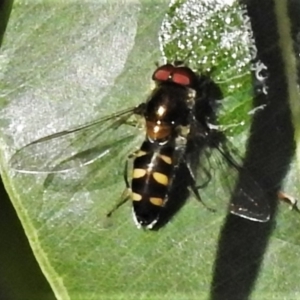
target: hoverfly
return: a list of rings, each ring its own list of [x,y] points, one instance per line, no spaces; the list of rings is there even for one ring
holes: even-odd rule
[[[129,108],[102,118],[83,126],[53,134],[34,141],[17,151],[11,159],[10,163],[15,170],[25,173],[38,173],[43,172],[50,173],[63,172],[73,168],[84,166],[104,157],[122,142],[127,143],[133,136],[129,134],[124,134],[113,139],[120,126],[132,126],[128,120],[134,115],[140,117],[144,122],[145,137],[140,149],[129,156],[133,161],[132,179],[128,181],[128,160],[125,165],[124,179],[129,196],[124,197],[107,215],[109,216],[130,197],[133,204],[133,217],[137,226],[151,229],[156,223],[168,200],[168,196],[175,176],[180,176],[178,165],[184,165],[190,178],[189,183],[191,189],[198,200],[202,202],[198,189],[208,184],[211,179],[210,169],[214,164],[217,168],[224,167],[224,189],[228,189],[232,193],[235,186],[235,179],[242,167],[239,158],[234,156],[225,137],[224,133],[216,129],[216,112],[219,101],[224,97],[219,87],[209,76],[196,73],[181,62],[173,62],[157,67],[152,76],[155,87],[146,101],[135,107]],[[239,191],[243,197],[230,205],[230,212],[248,219],[264,222],[269,219],[269,208],[268,203],[263,201],[262,192],[258,185],[249,176],[247,189]],[[201,156],[197,158],[200,165],[199,168],[204,172],[207,180],[202,186],[197,185],[194,155],[195,151]],[[80,146],[76,144],[80,133],[81,138]],[[60,150],[54,154],[50,152],[54,148]]]

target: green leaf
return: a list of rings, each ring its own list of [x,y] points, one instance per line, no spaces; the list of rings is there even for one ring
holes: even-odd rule
[[[246,46],[240,40],[245,34],[241,28],[241,36],[231,37],[243,24],[238,6],[201,5],[192,0],[188,6],[195,16],[189,11],[190,20],[207,22],[200,26],[207,35],[201,35],[206,48],[201,52],[197,43],[181,53],[176,37],[183,44],[191,39],[179,35],[189,28],[178,16],[184,13],[185,6],[178,3],[171,6],[170,12],[166,17],[167,3],[160,1],[123,2],[113,1],[102,2],[90,1],[84,3],[71,1],[59,2],[42,1],[34,3],[17,1],[14,6],[1,56],[1,171],[5,185],[38,261],[58,299],[191,299],[208,298],[219,232],[225,215],[221,210],[214,214],[210,213],[195,201],[189,201],[166,227],[157,232],[137,230],[132,222],[130,205],[125,205],[116,212],[110,223],[106,223],[105,215],[119,199],[124,188],[123,171],[126,155],[136,143],[120,145],[117,152],[106,160],[66,173],[52,176],[27,174],[19,174],[10,169],[8,162],[13,153],[22,146],[41,137],[92,121],[97,118],[140,103],[149,95],[154,62],[160,59],[160,47],[166,57],[171,60],[185,58],[190,49],[196,51],[196,57],[189,59],[190,63],[204,72],[216,65],[212,76],[220,83],[225,95],[224,110],[220,117],[221,124],[233,129],[231,135],[240,141],[245,139],[250,121],[248,112],[251,108],[251,81],[248,63],[250,59]],[[297,271],[294,267],[298,254],[299,234],[292,227],[300,222],[298,216],[287,211],[286,206],[278,216],[278,227],[273,234],[258,280],[256,294],[259,300],[262,292],[269,299],[283,299],[277,295],[299,294]],[[205,198],[215,205],[226,201],[211,188],[205,194]],[[217,48],[226,37],[234,47]],[[166,39],[168,29],[174,43]]]

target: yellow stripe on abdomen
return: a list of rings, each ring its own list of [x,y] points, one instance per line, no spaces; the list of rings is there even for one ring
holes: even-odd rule
[[[168,177],[162,173],[158,172],[153,172],[153,178],[159,183],[166,186],[168,185],[169,181]]]
[[[139,168],[135,168],[133,171],[133,173],[132,177],[135,178],[140,178],[144,176],[145,176],[146,172],[146,170],[144,169]]]
[[[160,154],[159,157],[166,163],[170,165],[172,164],[172,158],[166,155],[164,155]]]
[[[154,197],[150,197],[149,199],[152,204],[156,206],[163,206],[163,200],[162,198]]]
[[[143,198],[142,197],[140,194],[136,193],[132,193],[132,195],[131,196],[133,201],[139,201]]]

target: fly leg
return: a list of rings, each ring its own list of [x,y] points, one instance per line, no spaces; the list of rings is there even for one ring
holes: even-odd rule
[[[129,200],[130,196],[127,189],[126,188],[122,194],[121,199],[122,200],[118,202],[106,215],[106,217],[111,217],[111,216],[115,211]]]
[[[132,156],[129,156],[125,163],[125,165],[123,175],[124,180],[126,187],[125,191],[126,190],[130,190],[130,185],[128,179],[128,159],[132,158],[130,157]]]
[[[190,186],[197,200],[202,203],[203,206],[207,209],[212,212],[216,212],[216,210],[212,208],[207,206],[203,201],[196,186],[194,182],[192,182]]]
[[[208,185],[212,178],[211,174],[206,168],[202,168],[203,171],[207,177],[207,180],[203,183],[202,184],[197,186],[197,189],[202,189],[206,187]]]
[[[288,204],[291,210],[294,210],[300,213],[300,210],[298,206],[298,200],[293,197],[281,191],[279,191],[277,195],[279,200]]]
[[[209,173],[208,177],[208,181],[207,181],[203,184],[199,186],[196,185],[196,181],[194,173],[189,163],[187,162],[185,162],[185,163],[191,179],[190,186],[190,187],[196,198],[205,208],[212,212],[216,212],[216,210],[207,206],[203,201],[200,195],[198,190],[201,188],[206,186],[209,182],[211,178],[211,176]]]
[[[135,154],[131,154],[126,161],[123,175],[126,187],[122,194],[120,201],[116,203],[116,205],[107,213],[106,217],[111,217],[112,214],[119,208],[124,204],[130,199],[131,192],[130,185],[128,179],[128,161],[131,157],[131,156]]]

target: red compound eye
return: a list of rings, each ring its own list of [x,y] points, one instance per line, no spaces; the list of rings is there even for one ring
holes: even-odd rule
[[[172,75],[172,81],[175,83],[186,86],[190,85],[193,83],[195,76],[194,72],[190,69],[186,67],[177,67],[179,68],[175,68],[174,72]]]
[[[152,76],[152,79],[156,81],[165,81],[170,80],[170,78],[174,72],[175,71],[175,67],[174,66],[170,64],[166,64],[156,69]]]
[[[180,85],[186,86],[190,86],[194,83],[196,76],[195,74],[190,68],[186,67],[178,67],[174,66],[171,64],[166,64],[156,69],[152,76],[152,79],[156,81],[170,81]]]

